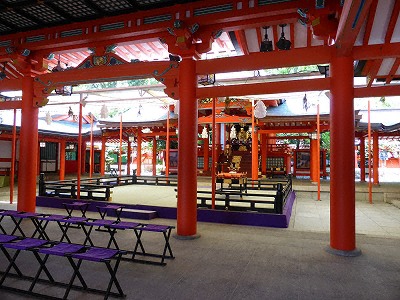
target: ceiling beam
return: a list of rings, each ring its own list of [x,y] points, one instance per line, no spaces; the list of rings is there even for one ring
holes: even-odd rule
[[[362,46],[357,46],[353,48],[353,56],[354,60],[365,60],[382,59],[386,58],[395,57],[395,58],[400,57],[400,43],[392,43],[388,44],[382,44]]]
[[[318,47],[293,49],[289,51],[278,51],[259,53],[251,53],[246,56],[229,57],[198,61],[196,68],[198,74],[209,74],[242,71],[250,71],[254,70],[267,69],[298,66],[329,63],[331,55],[331,51],[329,47],[323,46]]]
[[[247,96],[265,94],[272,94],[285,93],[300,92],[313,91],[330,90],[330,78],[319,78],[317,79],[309,79],[285,81],[249,84],[239,84],[224,86],[218,86],[202,88],[198,88],[196,94],[196,98],[200,99],[205,98],[219,97],[236,96]]]
[[[0,102],[0,110],[20,109],[22,108],[22,101],[7,101],[3,102]]]
[[[338,55],[349,55],[353,47],[354,43],[365,20],[368,14],[369,8],[373,0],[348,0],[345,1],[341,16],[339,22],[337,33],[335,40],[335,45],[338,50]]]
[[[400,84],[394,85],[393,83],[392,85],[375,87],[364,87],[354,88],[354,97],[357,98],[373,97],[392,96],[400,96]]]

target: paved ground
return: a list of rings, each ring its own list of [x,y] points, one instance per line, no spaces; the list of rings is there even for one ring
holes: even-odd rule
[[[199,239],[183,241],[173,238],[171,242],[176,258],[163,267],[126,262],[121,263],[118,276],[128,299],[339,299],[400,299],[400,209],[382,202],[373,204],[363,201],[356,201],[356,218],[357,246],[362,252],[361,256],[353,258],[339,257],[327,253],[325,249],[329,243],[329,200],[316,201],[306,197],[298,197],[293,208],[293,215],[288,229],[282,229],[203,223],[198,224]],[[141,186],[133,190],[126,187],[113,193],[113,201],[120,199],[132,203],[147,199],[173,204],[176,200],[172,187]],[[103,286],[108,283],[103,269],[98,266],[82,265],[85,271],[93,286]],[[64,260],[58,260],[51,265],[62,279],[69,274],[70,269]],[[156,234],[144,235],[144,242],[152,247],[161,246],[161,237]],[[121,232],[118,236],[125,248],[131,247],[132,232]],[[69,299],[101,299],[101,297],[74,292]],[[11,294],[0,290],[0,299],[29,299]],[[26,270],[34,270],[37,266],[33,258],[25,257]],[[150,222],[175,225],[176,220],[155,219]],[[95,242],[102,246],[106,239],[99,233],[95,237]],[[0,208],[16,207],[5,203],[8,199],[2,195]],[[82,240],[81,232],[75,231],[76,243]],[[56,227],[50,227],[51,233],[56,237],[59,233]],[[38,211],[49,212],[54,210],[38,207]],[[4,270],[4,260],[2,255],[0,267]],[[62,290],[52,291],[57,295],[62,295]],[[24,221],[24,226],[29,229],[31,224]],[[43,288],[47,294],[52,290]],[[91,213],[92,217],[97,217],[96,213]]]

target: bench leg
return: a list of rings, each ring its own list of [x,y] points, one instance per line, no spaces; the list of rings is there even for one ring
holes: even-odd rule
[[[105,262],[106,265],[111,277],[107,288],[105,297],[103,298],[106,300],[110,294],[113,283],[114,283],[117,289],[120,296],[123,297],[124,295],[123,291],[116,277],[116,275],[120,262],[121,258],[121,254],[118,255],[114,268],[112,268],[110,262],[108,261]]]
[[[15,227],[13,231],[12,230],[11,235],[14,235],[17,230],[18,230],[21,235],[25,238],[26,236],[22,229],[21,229],[20,225],[22,221],[22,218],[19,218],[18,222],[14,216],[10,216],[15,225]]]
[[[117,242],[115,238],[115,233],[116,235],[117,231],[116,229],[111,229],[110,227],[106,227],[110,235],[110,239],[108,243],[107,248],[110,248],[112,242],[114,244],[115,248],[115,249],[119,250],[119,244],[118,246]]]
[[[163,264],[166,257],[166,252],[168,249],[169,254],[168,258],[174,258],[170,245],[169,241],[172,229],[173,228],[169,228],[167,232],[164,231],[163,234],[165,240],[165,244],[162,256],[161,264]]]
[[[40,266],[33,280],[29,289],[29,292],[32,292],[34,287],[37,282],[42,271],[44,271],[46,274],[50,282],[54,283],[55,282],[53,277],[52,277],[45,264],[47,262],[49,255],[45,255],[44,259],[41,259],[39,254],[36,252],[34,252],[34,254]]]
[[[70,281],[64,294],[63,299],[67,299],[69,293],[73,285],[73,283],[76,277],[78,277],[84,289],[87,289],[87,285],[82,276],[79,270],[80,266],[81,266],[82,260],[79,260],[77,264],[76,265],[72,258],[68,256],[68,260],[70,263],[74,271],[74,272],[71,277]]]
[[[10,255],[5,248],[0,246],[2,251],[6,257],[9,262],[10,264],[12,260],[12,259]],[[12,264],[12,266],[18,275],[18,276],[22,277],[23,275],[22,273],[16,265],[14,261]]]
[[[61,224],[61,222],[57,221],[57,223],[62,232],[62,235],[60,239],[60,242],[63,242],[64,238],[66,239],[68,243],[71,243],[71,241],[68,236],[67,233],[70,226],[70,224],[68,223],[64,225]]]

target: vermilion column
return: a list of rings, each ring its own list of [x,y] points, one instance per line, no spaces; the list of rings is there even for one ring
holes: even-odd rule
[[[365,182],[366,175],[365,168],[365,139],[362,135],[362,137],[360,137],[360,180],[364,182]]]
[[[372,164],[373,170],[373,181],[374,185],[378,185],[379,183],[379,137],[378,132],[374,131],[373,134],[373,153],[372,160],[373,166]]]
[[[210,139],[206,138],[202,140],[204,141],[203,145],[204,161],[204,165],[203,169],[206,173],[209,169],[209,140]]]
[[[184,237],[196,237],[197,227],[197,134],[197,127],[198,107],[196,97],[196,65],[195,60],[191,57],[186,57],[180,62],[179,69],[179,93],[180,97],[179,118],[179,142],[178,151],[179,155],[178,170],[178,187],[177,220],[177,235]]]
[[[360,251],[356,249],[355,232],[355,183],[354,150],[355,129],[354,122],[354,100],[353,77],[353,59],[350,57],[338,57],[334,54],[331,61],[331,90],[332,98],[330,104],[331,152],[330,183],[330,245],[329,252],[340,255],[353,256],[360,254]]]
[[[213,141],[213,145],[216,147],[217,151],[217,155],[218,157],[221,152],[221,125],[220,123],[216,123],[215,126],[216,126],[215,131],[215,144]]]
[[[264,175],[266,175],[267,171],[267,138],[266,134],[261,134],[261,173]]]
[[[100,158],[100,172],[101,176],[104,176],[105,172],[105,168],[106,146],[106,138],[103,136],[102,135],[101,142],[102,144]]]
[[[65,152],[66,142],[67,141],[64,140],[60,141],[60,163],[59,176],[59,180],[64,180],[65,178]]]
[[[317,183],[319,174],[318,165],[318,149],[317,145],[318,141],[317,139],[310,139],[310,176],[311,182],[316,183]]]
[[[139,177],[141,175],[141,171],[142,155],[142,131],[141,133],[142,128],[140,127],[138,128],[137,141],[137,159],[136,157],[137,165],[137,169],[136,173]]]
[[[131,143],[128,139],[127,146],[127,173],[125,174],[130,175],[131,173],[131,154],[132,150]]]
[[[153,166],[153,176],[157,175],[156,174],[157,158],[156,160],[157,154],[157,142],[155,137],[153,137],[153,156],[152,160]]]
[[[33,78],[29,75],[25,75],[22,80],[22,90],[23,94],[22,99],[22,116],[20,134],[19,164],[18,179],[18,199],[17,210],[29,212],[34,212],[36,205],[36,188],[37,174],[38,152],[38,108],[33,106]]]

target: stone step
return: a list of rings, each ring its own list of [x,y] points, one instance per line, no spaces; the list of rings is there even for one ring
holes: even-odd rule
[[[126,209],[124,208],[120,216],[122,218],[127,218],[145,220],[150,220],[158,217],[158,215],[157,211],[150,210],[130,209]],[[107,215],[115,217],[115,212],[111,211],[107,213]]]

